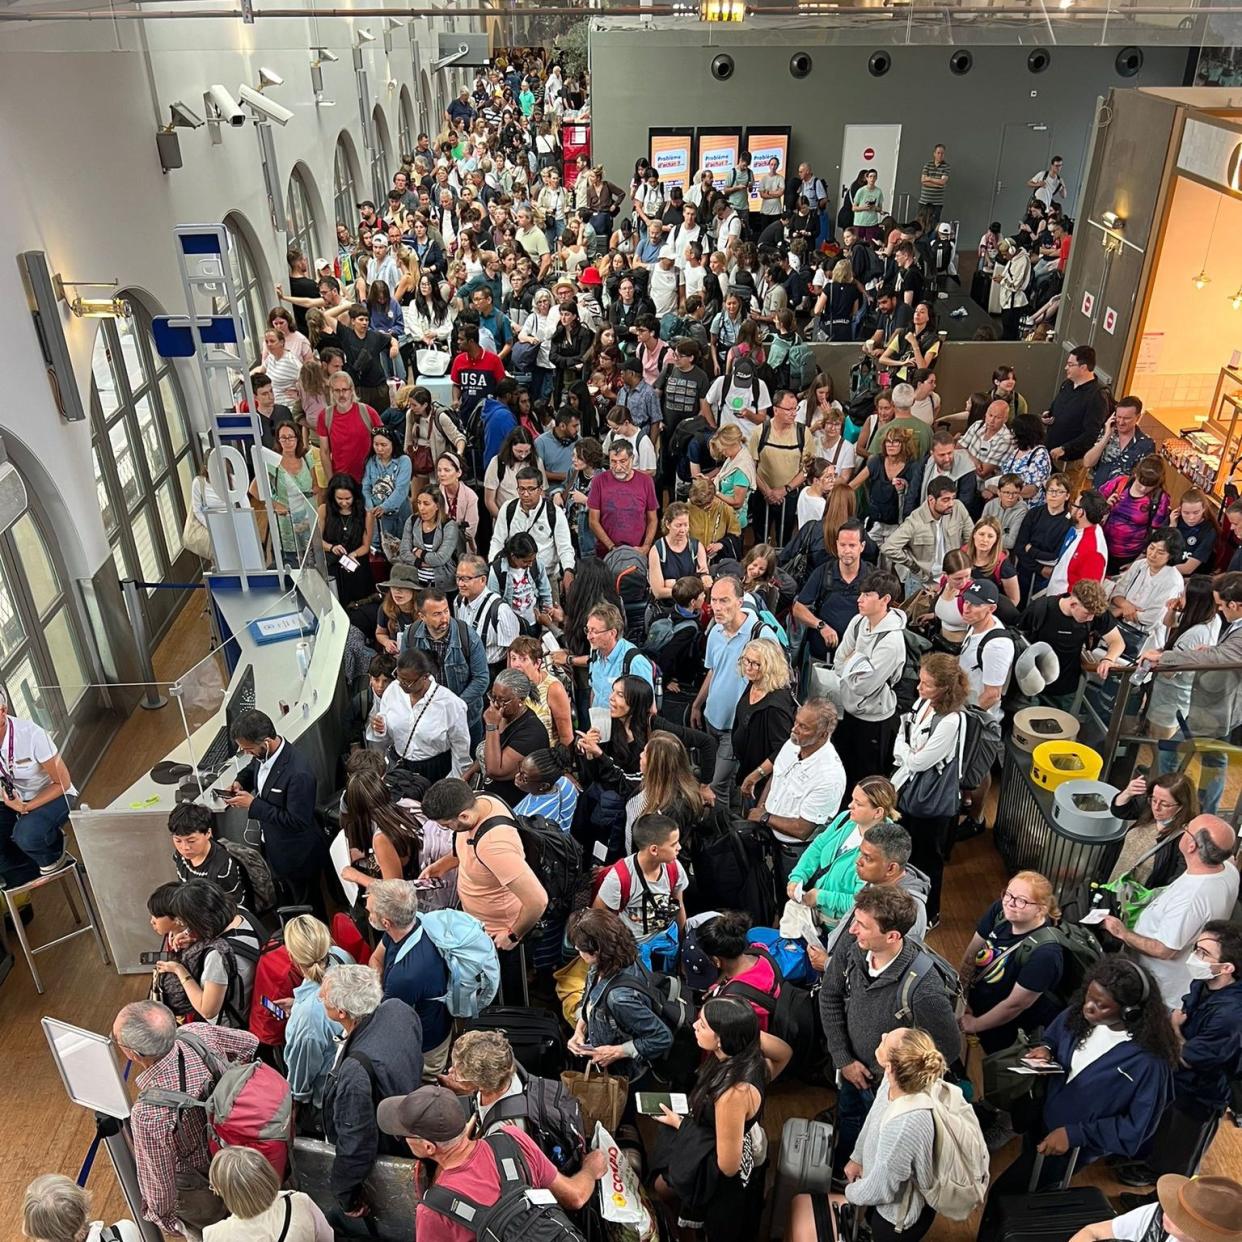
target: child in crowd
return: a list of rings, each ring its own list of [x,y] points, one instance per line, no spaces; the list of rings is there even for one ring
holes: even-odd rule
[[[603,875],[593,903],[594,908],[615,911],[640,944],[664,932],[675,922],[680,936],[687,920],[683,896],[688,882],[685,868],[677,863],[680,847],[680,830],[673,820],[659,813],[641,815],[632,826],[634,853],[617,861]]]
[[[712,479],[700,475],[690,485],[688,500],[690,511],[690,536],[705,546],[709,560],[722,554],[736,556],[740,550],[740,528],[737,511],[725,502],[716,491]]]
[[[1172,513],[1174,527],[1183,537],[1186,549],[1185,558],[1177,567],[1183,577],[1210,572],[1217,534],[1216,528],[1208,512],[1208,498],[1198,489],[1191,489],[1183,493],[1179,506]]]
[[[998,479],[997,495],[983,506],[982,517],[993,517],[1001,524],[1003,549],[1008,553],[1014,549],[1022,523],[1030,507],[1022,497],[1022,480],[1017,474],[1005,474]]]

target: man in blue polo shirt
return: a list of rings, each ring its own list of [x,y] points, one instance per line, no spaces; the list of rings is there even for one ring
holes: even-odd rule
[[[650,661],[639,653],[636,646],[622,636],[624,631],[624,617],[616,606],[606,603],[598,606],[589,613],[586,620],[586,637],[593,651],[588,662],[592,707],[607,708],[614,681],[627,673],[644,679],[654,687],[654,672]]]
[[[829,659],[849,623],[858,614],[857,601],[865,571],[862,561],[865,529],[858,519],[849,519],[840,526],[836,542],[836,554],[813,571],[798,595],[792,609],[793,617],[805,627],[811,658],[822,661]]]
[[[753,639],[768,639],[779,644],[779,637],[771,627],[761,624],[753,612],[744,606],[742,585],[736,577],[724,576],[713,582],[709,602],[715,623],[708,632],[705,662],[706,676],[691,708],[691,726],[705,729],[718,745],[716,768],[710,785],[724,806],[737,797],[734,775],[736,766],[731,737],[737,703],[746,684],[740,669],[741,650]]]
[[[435,1081],[435,1075],[446,1072],[451,1033],[451,1021],[446,1005],[439,999],[448,992],[449,972],[440,952],[423,932],[418,920],[417,892],[409,880],[375,880],[367,889],[366,906],[370,925],[383,935],[369,962],[381,979],[384,999],[400,999],[415,1009],[423,1026],[424,1080]]]

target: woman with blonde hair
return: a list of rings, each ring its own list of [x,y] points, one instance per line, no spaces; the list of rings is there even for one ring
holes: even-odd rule
[[[817,921],[830,928],[853,909],[855,895],[863,884],[855,866],[862,840],[872,827],[898,819],[897,792],[889,780],[880,776],[868,776],[855,785],[848,805],[814,837],[790,873],[786,895],[792,900],[800,900],[814,911]]]
[[[848,259],[842,258],[833,267],[830,279],[823,287],[813,312],[819,316],[822,329],[827,335],[827,339],[834,342],[848,342],[854,340],[854,327],[858,313],[864,303],[865,295],[856,279],[855,273]]]
[[[740,787],[743,798],[758,800],[776,755],[789,739],[797,704],[790,685],[791,679],[787,660],[781,647],[770,639],[758,639],[747,643],[739,656],[738,666],[744,685],[735,712],[731,739],[738,772],[747,774]]]
[[[284,946],[292,964],[303,976],[290,997],[277,1000],[277,1004],[289,1013],[284,1034],[284,1072],[298,1105],[297,1118],[299,1133],[322,1133],[321,1115],[328,1079],[339,1046],[336,1041],[343,1033],[343,1028],[328,1018],[319,995],[319,988],[328,969],[337,964],[354,964],[351,954],[331,942],[328,926],[311,915],[299,915],[289,920],[284,929]]]
[[[1054,926],[1061,914],[1050,880],[1036,871],[1023,870],[1009,879],[1002,894],[979,919],[958,971],[967,997],[967,1012],[959,1022],[964,1033],[977,1036],[986,1054],[1013,1045],[1020,1034],[1037,1031],[1051,1022],[1063,1006],[1056,998],[1065,965],[1061,939]]]
[[[993,581],[1002,595],[998,615],[1007,625],[1016,622],[1019,597],[1019,585],[1015,563],[1008,557],[1003,541],[1003,528],[998,518],[985,516],[976,523],[964,550],[970,558],[972,579]]]
[[[919,814],[901,795],[904,787],[922,773],[942,770],[943,766],[957,762],[965,723],[961,712],[971,692],[968,680],[956,656],[934,651],[921,658],[917,698],[910,711],[901,716],[894,745],[894,787],[898,790],[904,825],[913,841],[910,862],[929,876],[930,890],[926,904],[929,931],[938,923],[944,867],[952,840],[958,810],[934,815]]]
[[[99,1242],[104,1231],[103,1221],[90,1221],[90,1195],[70,1178],[60,1174],[47,1174],[35,1178],[26,1188],[23,1205],[23,1236],[33,1242]],[[111,1235],[119,1242],[141,1242],[142,1234],[133,1222],[126,1220],[111,1226]]]
[[[208,1178],[212,1190],[220,1197],[230,1214],[227,1219],[203,1229],[203,1242],[332,1242],[335,1234],[320,1209],[310,1197],[301,1191],[281,1191],[279,1178],[269,1161],[259,1152],[244,1146],[229,1146],[217,1152],[211,1162]]]
[[[737,514],[740,530],[744,533],[749,523],[748,500],[757,485],[755,465],[746,446],[743,430],[737,424],[725,424],[709,440],[709,450],[713,459],[721,463],[715,474],[715,491]]]
[[[688,851],[691,847],[694,828],[701,822],[705,807],[714,803],[714,796],[708,785],[700,783],[692,768],[687,748],[680,738],[663,730],[653,730],[640,756],[641,787],[626,804],[626,853],[633,852],[632,827],[638,818],[649,811],[658,811],[678,824],[682,849]]]
[[[936,1220],[936,1212],[927,1201],[928,1190],[934,1185],[936,1128],[929,1099],[906,1105],[905,1098],[924,1096],[935,1090],[947,1071],[947,1063],[926,1031],[901,1027],[884,1034],[876,1050],[876,1060],[884,1073],[845,1170],[845,1201],[866,1212],[866,1224],[875,1242],[920,1242]],[[816,1235],[815,1208],[811,1196],[799,1195],[792,1205],[789,1242],[812,1242]]]

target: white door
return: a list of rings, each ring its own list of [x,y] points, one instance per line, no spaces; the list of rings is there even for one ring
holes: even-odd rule
[[[845,126],[838,184],[835,189],[833,217],[842,202],[842,188],[850,186],[861,170],[874,167],[878,173],[878,186],[883,192],[885,210],[893,210],[901,129],[899,124],[850,124]]]

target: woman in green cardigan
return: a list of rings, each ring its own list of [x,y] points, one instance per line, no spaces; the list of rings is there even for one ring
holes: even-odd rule
[[[863,835],[872,827],[887,820],[896,820],[896,791],[888,779],[870,775],[854,787],[848,808],[841,812],[814,837],[790,875],[787,893],[792,900],[800,893],[800,899],[815,912],[818,920],[830,927],[852,909],[856,892],[863,886],[854,866]]]

